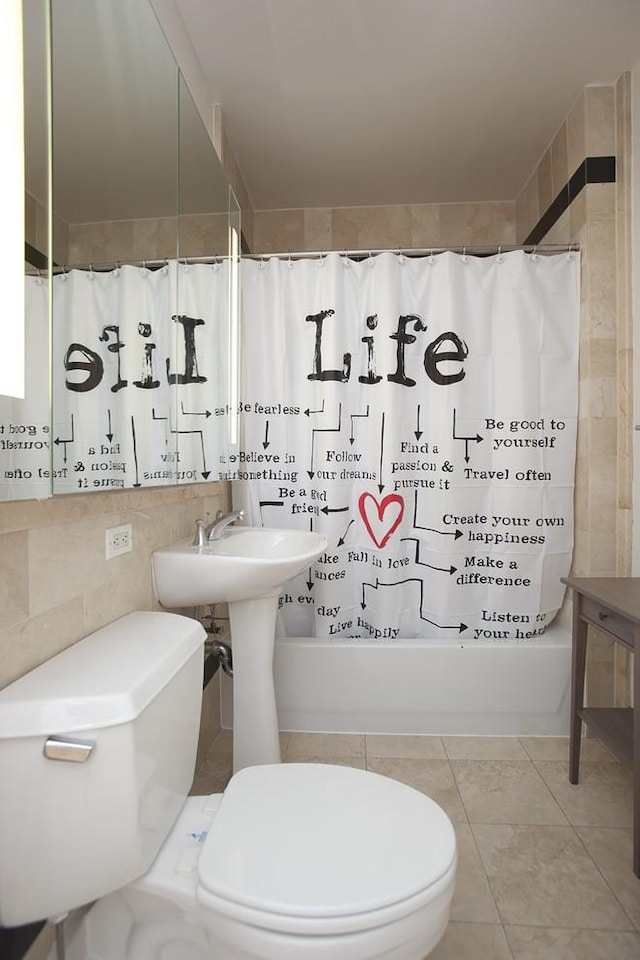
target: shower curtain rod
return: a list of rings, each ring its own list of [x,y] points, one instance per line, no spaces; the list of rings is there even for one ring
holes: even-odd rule
[[[327,251],[308,251],[241,254],[240,259],[264,261],[272,258],[288,260],[313,259],[323,259],[331,253],[353,260],[361,260],[384,253],[392,253],[409,257],[423,257],[445,252],[451,252],[476,256],[487,256],[516,251],[521,251],[546,255],[580,250],[580,245],[576,243],[567,244],[542,244],[514,245],[510,244],[472,245],[459,244],[440,247],[412,248],[389,248]],[[97,262],[87,262],[70,265],[62,265],[56,264],[53,268],[53,274],[59,274],[75,269],[99,272],[105,272],[126,265],[137,266],[153,270],[161,269],[169,263],[169,258],[152,259],[132,259]],[[197,257],[182,257],[172,258],[185,265],[203,263],[212,265],[225,262],[229,256],[221,254]],[[33,270],[34,274],[40,274],[41,270]]]
[[[423,257],[445,252],[473,255],[488,256],[515,251],[536,252],[542,255],[574,251],[578,251],[581,247],[576,243],[566,243],[564,244],[529,244],[525,245],[511,244],[475,245],[458,244],[441,247],[411,248],[392,248],[349,250],[283,252],[259,254],[242,254],[240,259],[261,261],[273,258],[286,260],[309,259],[323,259],[332,252],[349,259],[364,259],[384,253],[392,253],[409,257]]]
[[[97,272],[105,272],[125,266],[137,266],[153,270],[157,270],[167,266],[171,262],[175,261],[185,265],[200,263],[215,265],[224,262],[230,258],[226,255],[219,254],[197,257],[177,257],[156,259],[152,258],[144,259],[125,259],[97,262],[82,262],[71,264],[54,264],[53,269],[53,274],[60,274],[75,269]],[[44,271],[38,270],[33,272],[39,274]]]

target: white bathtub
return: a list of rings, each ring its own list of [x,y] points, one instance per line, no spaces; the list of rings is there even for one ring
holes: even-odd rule
[[[570,633],[552,624],[540,639],[526,643],[418,640],[400,640],[386,644],[363,641],[327,641],[305,638],[277,638],[274,660],[274,674],[280,729],[294,731],[496,736],[558,736],[568,734],[571,643]],[[232,727],[232,684],[223,676],[222,726]]]

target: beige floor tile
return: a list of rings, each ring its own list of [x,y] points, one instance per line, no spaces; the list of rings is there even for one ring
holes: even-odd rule
[[[636,930],[640,931],[640,879],[632,873],[632,830],[597,827],[577,827],[576,831],[593,859],[634,924]]]
[[[209,753],[218,754],[232,754],[233,750],[233,730],[228,729],[224,729],[219,732],[208,751]],[[281,753],[283,758],[289,741],[290,734],[286,732],[280,732],[279,737]]]
[[[332,764],[340,766],[348,766],[360,769],[366,769],[366,762],[365,757],[344,755],[330,756],[311,756],[297,755],[290,758],[285,757],[284,763],[303,763],[326,764]]]
[[[419,758],[428,759],[446,759],[442,738],[429,736],[393,735],[366,735],[365,742],[367,757]]]
[[[198,767],[190,793],[194,795],[206,795],[224,791],[232,774],[232,755],[216,754],[209,752]]]
[[[527,754],[516,737],[470,737],[456,736],[443,738],[446,753],[449,759],[488,760],[528,760]]]
[[[24,956],[24,960],[47,960],[58,955],[54,945],[56,936],[54,924],[48,921],[45,926],[41,931]]]
[[[495,924],[463,923],[451,922],[446,930],[443,938],[433,952],[429,956],[428,960],[513,960],[502,926]]]
[[[574,785],[569,782],[567,764],[561,762],[541,761],[534,764],[571,823],[577,826],[596,826],[627,827],[631,825],[632,809],[632,783],[629,774],[619,763],[606,761],[580,763],[580,782]]]
[[[365,757],[365,737],[361,734],[290,733],[285,755],[287,760],[292,760],[302,756],[306,758],[320,758],[328,756],[334,756]]]
[[[513,960],[638,960],[640,956],[640,936],[634,933],[571,929],[545,928],[525,926],[506,926],[505,931],[513,956]]]
[[[451,909],[451,920],[456,921],[486,923],[499,923],[499,917],[487,878],[469,824],[458,822],[455,826],[458,860],[454,893]]]
[[[439,759],[389,758],[370,758],[367,762],[367,769],[403,782],[426,794],[438,803],[454,822],[466,821],[467,819],[453,775],[448,761]]]
[[[232,754],[233,748],[233,730],[223,729],[217,735],[207,753],[224,754]]]
[[[506,924],[594,929],[631,930],[632,925],[573,829],[568,826],[508,825],[474,824],[472,829],[501,919]]]
[[[568,765],[569,751],[569,737],[529,737],[520,738],[520,742],[531,759],[535,761],[565,761]],[[589,761],[610,760],[615,759],[609,750],[597,738],[583,738],[581,749],[581,760]]]
[[[540,824],[566,824],[566,818],[551,793],[530,761],[494,761],[452,760],[451,764],[461,797],[470,822],[483,823]]]

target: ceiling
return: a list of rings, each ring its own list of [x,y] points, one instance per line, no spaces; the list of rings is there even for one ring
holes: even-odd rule
[[[445,202],[514,200],[585,85],[611,83],[640,60],[640,0],[176,0],[215,102],[222,105],[228,134],[254,206],[261,209]]]

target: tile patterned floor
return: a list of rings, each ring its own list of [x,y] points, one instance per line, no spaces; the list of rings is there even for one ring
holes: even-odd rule
[[[599,741],[586,739],[582,752],[580,785],[568,783],[568,741],[563,738],[482,738],[286,733],[281,735],[283,762],[308,761],[345,764],[375,771],[406,783],[432,796],[447,811],[456,828],[459,862],[450,926],[429,960],[640,960],[640,882],[631,871],[631,778]],[[192,793],[222,792],[231,774],[231,733],[222,731],[199,767]]]

